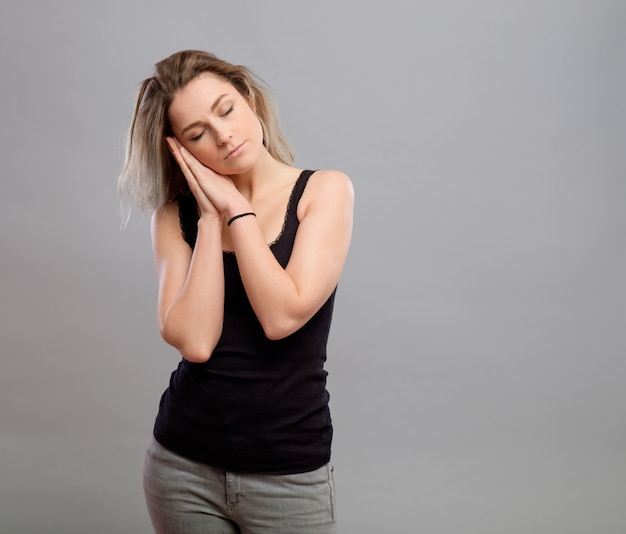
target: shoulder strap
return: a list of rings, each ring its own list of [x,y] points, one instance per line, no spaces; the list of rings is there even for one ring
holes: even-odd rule
[[[303,170],[295,183],[289,199],[286,217],[286,226],[291,226],[294,222],[297,227],[298,222],[297,217],[297,207],[300,200],[310,177],[315,171],[313,170]]]
[[[187,195],[182,196],[178,199],[179,213],[179,219],[183,237],[192,249],[194,248],[197,236],[197,225],[199,218],[197,203],[192,193],[188,193]]]

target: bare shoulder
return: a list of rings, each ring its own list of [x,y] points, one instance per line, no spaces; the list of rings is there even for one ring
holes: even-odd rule
[[[179,215],[178,212],[178,201],[172,201],[166,203],[152,213],[151,224],[153,231],[160,229],[164,226],[170,226],[173,224],[178,224]]]
[[[348,192],[352,192],[353,188],[351,180],[347,174],[337,170],[324,169],[315,171],[309,180],[311,184],[314,188],[342,190]]]
[[[166,203],[162,206],[154,211],[152,215],[152,224],[161,224],[167,222],[171,222],[172,219],[178,219],[178,201],[172,201]]]
[[[315,171],[311,176],[303,195],[301,205],[299,208],[303,208],[303,214],[310,207],[321,202],[325,204],[334,203],[342,204],[350,208],[354,200],[354,189],[350,177],[341,171],[324,169]]]
[[[157,240],[161,241],[166,240],[182,241],[182,233],[180,227],[178,205],[178,201],[173,201],[165,204],[153,212],[151,220],[151,229],[153,242]]]

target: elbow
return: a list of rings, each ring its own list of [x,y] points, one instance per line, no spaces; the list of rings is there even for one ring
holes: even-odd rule
[[[173,335],[166,330],[161,331],[162,338],[165,342],[178,350],[178,351],[184,359],[192,363],[204,363],[209,360],[217,343],[212,343],[207,340],[193,340],[185,339],[181,336]]]
[[[267,321],[266,323],[262,323],[262,327],[265,335],[269,340],[275,341],[283,339],[296,332],[302,325],[302,324],[294,320],[283,319],[285,320],[279,320]]]
[[[186,360],[192,363],[206,363],[210,358],[213,352],[200,349],[189,349],[179,349],[181,356]]]
[[[184,359],[192,363],[206,363],[211,357],[215,346],[204,343],[193,343],[177,344],[169,343],[178,350],[182,357]]]
[[[287,332],[282,330],[276,329],[272,329],[264,328],[264,332],[266,337],[270,340],[273,341],[277,341],[282,339],[288,336],[290,333]]]
[[[313,316],[318,308],[302,307],[288,311],[284,310],[280,313],[268,314],[264,317],[258,317],[265,335],[269,340],[275,341],[283,339],[295,333],[307,323]]]

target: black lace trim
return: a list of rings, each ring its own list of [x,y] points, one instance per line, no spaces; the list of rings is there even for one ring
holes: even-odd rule
[[[197,203],[192,193],[181,196],[178,200],[179,216],[180,225],[182,233],[184,239],[193,250],[197,237],[197,224],[199,219],[199,215]],[[315,171],[310,171],[304,170],[300,174],[293,187],[289,197],[282,226],[278,235],[272,242],[267,245],[270,247],[275,246],[282,238],[288,225],[291,212],[292,205],[296,197],[301,198],[301,193],[309,178]],[[228,254],[234,254],[234,251],[223,250]],[[297,218],[297,214],[294,212],[293,217]]]

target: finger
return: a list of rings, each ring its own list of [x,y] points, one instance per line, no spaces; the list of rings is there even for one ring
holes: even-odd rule
[[[196,168],[205,167],[186,149],[180,144],[178,149],[181,156],[189,168]]]
[[[172,155],[176,158],[177,158],[178,148],[175,138],[170,137],[166,137],[166,143],[169,150]]]
[[[173,148],[172,153],[174,158],[182,172],[192,193],[197,197],[201,190],[196,177],[181,154],[179,148]]]
[[[181,152],[182,147],[176,138],[172,137],[166,137],[166,141],[169,149],[172,154],[179,165],[183,171],[189,170],[186,162]]]
[[[172,154],[179,164],[183,157],[182,153],[183,147],[181,143],[174,137],[166,137],[167,143],[170,150]]]
[[[174,148],[179,148],[177,147],[183,146],[181,144],[175,136],[167,136],[166,138],[168,142],[168,144]]]
[[[191,188],[195,188],[199,187],[196,176],[189,167],[184,159],[183,159],[181,155],[178,161],[180,167],[188,183]]]
[[[181,145],[179,147],[179,151],[187,166],[194,174],[196,178],[200,178],[203,174],[213,176],[220,176],[220,175],[205,165],[196,158],[191,152]]]

